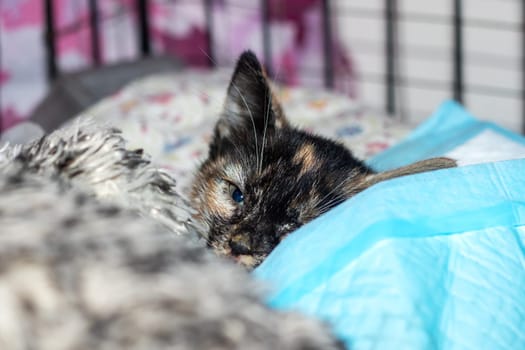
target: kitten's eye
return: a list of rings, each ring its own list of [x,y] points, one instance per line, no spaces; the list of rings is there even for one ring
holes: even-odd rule
[[[234,201],[235,202],[239,204],[243,204],[244,200],[244,196],[241,190],[236,186],[231,184],[230,187],[230,191],[231,197]]]

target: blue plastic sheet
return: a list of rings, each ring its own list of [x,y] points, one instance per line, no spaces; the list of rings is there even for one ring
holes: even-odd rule
[[[452,101],[446,101],[434,112],[432,116],[413,131],[405,140],[367,161],[369,165],[378,171],[383,171],[412,163],[424,159],[445,155],[484,132],[491,131],[493,135],[499,135],[498,139],[488,148],[501,146],[501,139],[514,143],[521,146],[521,154],[525,155],[522,148],[525,143],[525,138],[493,123],[477,119],[456,102]],[[506,158],[504,153],[500,160],[515,158],[516,152],[506,154],[510,157]]]
[[[275,308],[296,309],[328,321],[348,346],[356,349],[525,349],[525,160],[514,160],[444,170],[404,177],[379,184],[355,196],[287,237],[255,272],[256,276],[274,287],[268,301]]]

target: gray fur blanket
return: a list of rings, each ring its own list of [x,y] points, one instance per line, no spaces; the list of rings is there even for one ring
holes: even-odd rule
[[[79,122],[25,146],[2,149],[0,156],[0,350],[147,349],[341,349],[340,345],[324,325],[294,313],[273,311],[261,303],[261,287],[242,269],[213,255],[198,243],[202,240],[188,238],[202,235],[199,225],[193,222],[186,201],[176,192],[175,181],[165,173],[155,168],[140,151],[126,150],[124,141],[116,130],[97,126],[87,122]]]

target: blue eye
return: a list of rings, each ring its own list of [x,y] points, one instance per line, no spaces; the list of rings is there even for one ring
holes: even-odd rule
[[[237,203],[242,204],[244,200],[244,196],[243,194],[238,187],[232,185],[231,198]]]

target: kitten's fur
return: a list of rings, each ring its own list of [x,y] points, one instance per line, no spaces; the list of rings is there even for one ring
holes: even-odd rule
[[[389,172],[376,174],[342,145],[331,140],[305,132],[290,126],[272,93],[263,69],[253,53],[247,51],[241,55],[229,86],[224,110],[216,126],[208,157],[200,168],[193,185],[192,196],[198,219],[203,220],[209,229],[208,244],[221,255],[231,256],[246,267],[254,267],[260,264],[264,259],[287,234],[355,194],[378,182],[388,179],[414,173],[455,166],[455,161],[445,158],[431,159]]]

